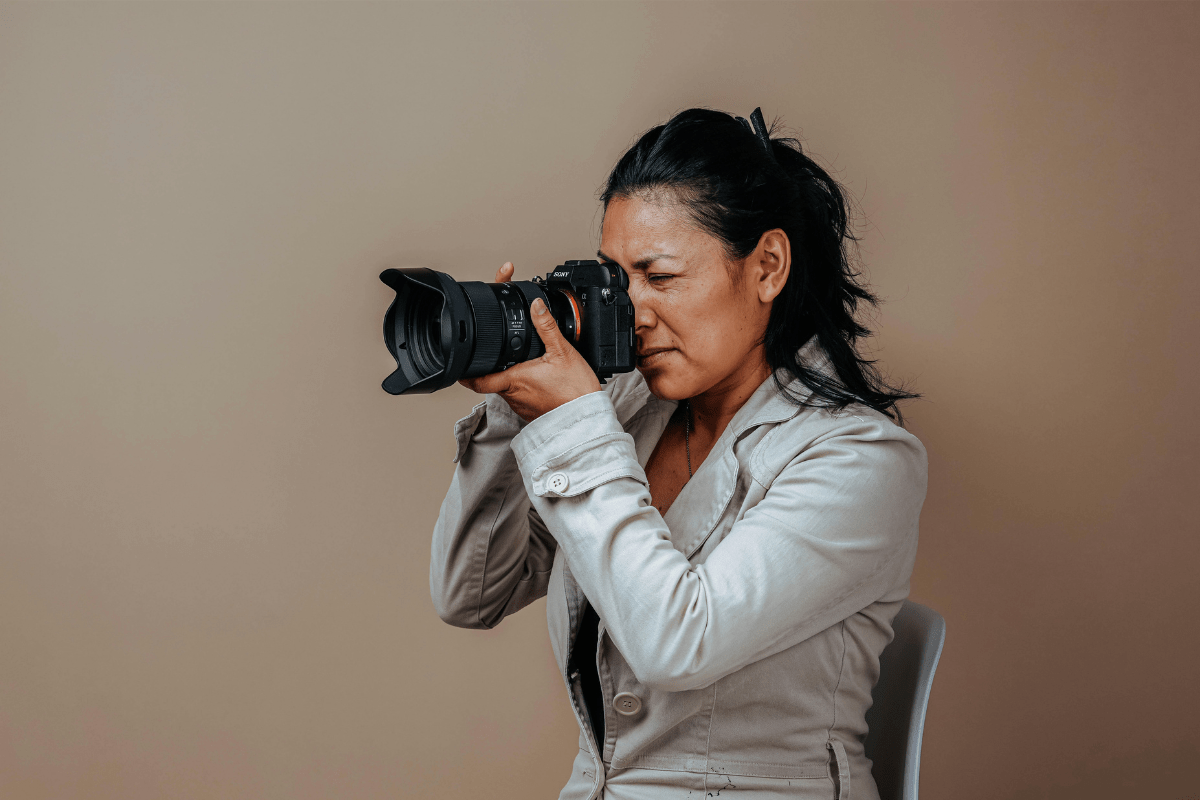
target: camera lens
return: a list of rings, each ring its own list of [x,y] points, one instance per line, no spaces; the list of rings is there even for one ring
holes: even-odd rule
[[[425,393],[444,388],[461,379],[486,375],[544,354],[544,347],[529,317],[529,305],[534,299],[541,298],[554,314],[565,334],[577,330],[577,312],[570,313],[567,299],[549,298],[535,283],[522,281],[504,283],[458,282],[446,274],[426,269],[391,269],[383,272],[379,278],[396,292],[396,297],[384,318],[384,339],[398,366],[382,385],[391,394]]]
[[[415,296],[411,295],[408,299],[409,312],[405,316],[406,322],[411,320],[410,328],[413,332],[405,338],[410,344],[410,352],[415,361],[420,372],[430,374],[444,369],[446,359],[443,354],[441,329],[442,325],[442,315],[432,313],[432,308],[422,307]]]

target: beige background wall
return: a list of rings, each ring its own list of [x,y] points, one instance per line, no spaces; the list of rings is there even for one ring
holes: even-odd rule
[[[554,798],[577,746],[574,724],[547,645],[543,600],[491,632],[457,631],[436,618],[428,594],[429,533],[451,472],[451,425],[474,401],[460,386],[428,397],[390,398],[378,386],[391,364],[379,333],[389,293],[375,277],[385,266],[424,265],[481,280],[510,258],[526,278],[598,245],[597,187],[639,132],[694,104],[784,118],[860,199],[869,278],[884,298],[876,350],[890,371],[927,395],[907,412],[930,454],[931,480],[912,595],[944,613],[950,632],[930,707],[922,773],[926,798],[1187,798],[1200,792],[1200,705],[1197,687],[1197,397],[1200,11],[1198,5],[326,4],[6,5],[0,8],[0,796],[7,798]]]

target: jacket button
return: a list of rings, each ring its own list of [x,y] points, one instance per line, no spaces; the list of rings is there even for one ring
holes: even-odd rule
[[[569,477],[565,474],[560,472],[551,475],[548,481],[548,487],[552,490],[560,494],[566,491],[569,485]]]
[[[615,696],[613,704],[615,710],[620,714],[627,716],[631,716],[637,714],[640,710],[642,705],[641,700],[637,696],[627,692],[623,692]]]

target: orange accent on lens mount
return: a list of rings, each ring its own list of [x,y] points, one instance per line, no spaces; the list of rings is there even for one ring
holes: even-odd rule
[[[579,341],[581,330],[581,314],[577,299],[571,291],[567,290],[559,290],[567,297],[571,305],[574,317],[574,340]]]

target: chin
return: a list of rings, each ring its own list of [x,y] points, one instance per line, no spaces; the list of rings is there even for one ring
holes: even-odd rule
[[[659,369],[645,369],[637,367],[652,394],[659,399],[680,401],[691,396],[673,377],[670,372]]]

